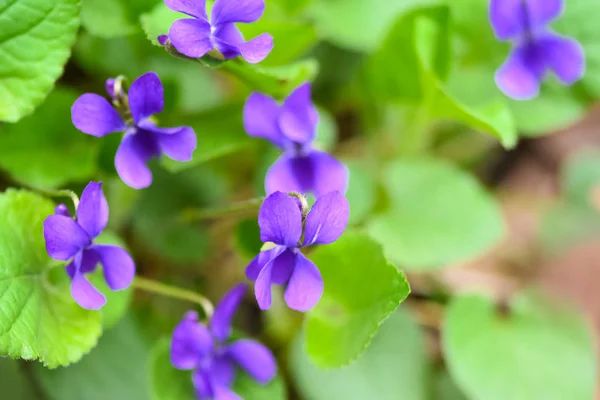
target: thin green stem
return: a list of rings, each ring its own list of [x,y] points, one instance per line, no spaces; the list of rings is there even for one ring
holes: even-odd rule
[[[184,222],[194,222],[219,218],[221,217],[252,211],[254,211],[260,207],[265,198],[259,197],[235,203],[222,207],[202,209],[192,209],[184,210],[179,219]]]
[[[50,197],[69,197],[72,201],[76,211],[79,205],[79,198],[76,193],[70,190],[48,190],[36,188],[30,188],[33,190],[43,195]]]
[[[195,303],[201,306],[207,319],[211,318],[214,312],[213,303],[205,297],[195,292],[177,287],[165,284],[161,282],[137,276],[136,276],[133,282],[133,286],[138,289],[152,293],[174,298]]]

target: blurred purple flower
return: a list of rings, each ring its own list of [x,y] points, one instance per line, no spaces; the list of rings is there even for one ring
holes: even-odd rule
[[[131,187],[139,189],[149,186],[152,181],[152,174],[146,164],[149,160],[162,154],[177,161],[190,161],[196,146],[196,136],[192,127],[158,128],[150,118],[163,110],[164,104],[163,86],[158,76],[152,71],[141,76],[132,83],[128,95],[128,102],[123,109],[116,110],[105,98],[96,94],[87,93],[79,97],[72,107],[72,121],[76,128],[89,135],[100,137],[116,132],[126,131],[115,157],[115,167],[122,180]],[[114,80],[107,80],[107,91],[112,99],[126,99],[124,92],[115,93]]]
[[[76,220],[71,218],[66,207],[62,204],[56,207],[54,215],[48,216],[44,222],[44,235],[47,251],[51,258],[62,261],[72,260],[65,268],[71,280],[71,293],[75,301],[83,308],[95,310],[101,308],[106,302],[105,297],[86,279],[85,275],[94,271],[98,263],[102,264],[104,277],[109,288],[114,291],[125,289],[131,284],[135,274],[135,265],[130,255],[121,247],[110,245],[98,245],[93,243],[107,225],[109,213],[108,205],[102,190],[102,184],[98,182],[90,182],[84,190],[76,212]]]
[[[317,197],[332,191],[346,192],[348,186],[349,174],[346,166],[328,153],[316,150],[312,146],[315,137],[319,117],[316,109],[311,101],[311,83],[305,83],[297,88],[289,95],[281,106],[273,99],[260,93],[252,93],[244,106],[244,126],[247,133],[251,136],[267,139],[286,152],[269,168],[265,181],[265,188],[267,195],[276,191],[305,193],[312,192]]]
[[[249,23],[257,21],[262,15],[265,8],[265,0],[216,0],[212,8],[210,22],[207,15],[205,0],[165,0],[165,4],[172,10],[186,14],[192,17],[176,20],[170,28],[168,37],[173,45],[179,52],[188,57],[197,58],[202,57],[211,50],[217,49],[227,60],[241,55],[248,63],[257,63],[265,59],[273,48],[273,39],[271,35],[266,33],[246,42],[234,23]]]
[[[562,14],[563,7],[563,0],[491,0],[490,7],[490,19],[495,34],[498,40],[504,41],[513,40],[514,46],[507,60],[497,72],[495,77],[497,85],[506,95],[518,100],[525,100],[535,98],[539,93],[541,82],[548,70],[552,71],[564,85],[570,85],[581,79],[585,71],[585,63],[583,47],[575,40],[558,35],[550,30],[547,25]]]
[[[277,368],[276,362],[270,350],[263,345],[253,340],[243,339],[229,342],[232,333],[231,322],[239,304],[243,298],[246,288],[246,284],[240,284],[232,289],[219,303],[210,322],[210,329],[200,323],[196,312],[188,312],[181,323],[174,330],[171,345],[171,362],[177,368],[183,370],[194,370],[192,378],[197,398],[202,399],[230,400],[241,399],[230,388],[235,378],[236,366],[242,368],[259,383],[266,384],[274,378]]]
[[[341,192],[335,191],[319,197],[304,219],[299,199],[285,193],[275,192],[266,198],[259,212],[259,224],[261,235],[261,241],[274,243],[275,247],[262,252],[251,261],[246,270],[247,277],[255,283],[255,294],[260,308],[264,310],[271,307],[271,284],[286,285],[284,298],[289,307],[298,311],[306,311],[312,309],[319,301],[323,292],[323,281],[317,266],[300,252],[300,248],[315,244],[328,244],[337,240],[342,234],[347,226],[349,215],[349,204]]]

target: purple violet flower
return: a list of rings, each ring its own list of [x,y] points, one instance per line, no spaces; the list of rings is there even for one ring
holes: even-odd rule
[[[267,139],[285,152],[268,170],[265,181],[265,188],[267,195],[277,191],[306,193],[311,192],[317,197],[333,191],[346,192],[348,186],[349,174],[346,166],[328,153],[317,150],[313,148],[319,116],[317,111],[311,101],[311,83],[305,83],[297,88],[289,95],[281,106],[272,98],[260,93],[252,93],[244,106],[244,126],[247,133],[251,136]]]
[[[98,137],[117,132],[125,132],[115,158],[115,167],[122,180],[128,185],[136,189],[146,188],[152,181],[152,174],[146,164],[149,160],[162,154],[177,161],[190,161],[196,146],[196,136],[192,127],[158,128],[150,118],[163,110],[164,104],[163,86],[158,76],[152,71],[141,76],[133,82],[127,94],[122,90],[115,94],[115,80],[109,79],[107,83],[107,91],[117,106],[116,110],[105,98],[96,94],[88,93],[81,95],[72,106],[72,121],[76,128],[87,134]]]
[[[260,209],[258,221],[261,234],[261,241],[274,243],[275,247],[262,252],[251,261],[246,270],[247,277],[255,283],[255,293],[259,307],[264,310],[271,307],[271,284],[287,285],[284,298],[289,307],[298,311],[306,311],[312,309],[318,302],[322,296],[324,284],[317,266],[300,252],[301,248],[314,244],[328,244],[337,240],[342,234],[347,226],[349,215],[349,204],[341,192],[335,191],[319,197],[309,212],[305,214],[305,208],[296,197],[280,192],[275,192],[266,198]]]
[[[192,17],[176,20],[170,28],[168,37],[176,50],[187,57],[200,58],[213,49],[217,49],[225,59],[231,59],[241,55],[248,63],[257,63],[265,59],[273,48],[273,37],[266,33],[246,42],[234,23],[249,23],[257,21],[263,14],[265,7],[265,0],[216,0],[211,11],[210,22],[207,15],[205,0],[165,0],[165,4],[172,10],[186,14]]]
[[[90,182],[84,190],[76,212],[76,220],[72,219],[64,203],[57,206],[54,215],[48,216],[44,222],[44,235],[47,251],[51,258],[62,261],[73,260],[66,266],[66,271],[71,279],[71,293],[75,301],[83,308],[95,310],[101,308],[106,302],[105,297],[86,279],[85,275],[94,271],[98,263],[102,264],[104,277],[109,288],[114,291],[126,289],[131,284],[135,274],[135,264],[128,252],[121,247],[110,245],[99,245],[93,243],[107,225],[109,213],[108,205],[100,182]]]
[[[197,398],[201,400],[205,399],[226,400],[242,400],[230,388],[234,381],[237,367],[241,367],[253,378],[261,384],[266,384],[274,378],[277,368],[276,362],[270,350],[260,343],[249,339],[242,339],[230,342],[232,330],[231,321],[246,291],[246,284],[240,284],[233,288],[219,303],[210,322],[210,329],[200,323],[197,313],[193,311],[186,313],[184,319],[174,330],[171,345],[171,363],[177,368],[183,370],[194,370],[192,378]]]
[[[491,0],[490,7],[490,19],[495,34],[498,40],[505,41],[512,40],[515,44],[507,60],[496,73],[495,81],[498,86],[506,95],[518,100],[525,100],[535,98],[539,93],[541,82],[548,70],[552,71],[563,84],[570,85],[581,79],[585,71],[585,63],[583,47],[575,40],[558,35],[550,30],[547,25],[562,14],[563,7],[563,0]]]

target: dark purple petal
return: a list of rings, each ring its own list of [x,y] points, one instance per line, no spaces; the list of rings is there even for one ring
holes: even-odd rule
[[[525,33],[527,29],[527,10],[523,0],[491,0],[489,12],[490,21],[496,37],[500,40],[507,40],[521,34]]]
[[[292,273],[296,263],[298,251],[287,249],[275,258],[274,256],[271,276],[271,284],[277,284],[282,285],[287,283]]]
[[[181,322],[174,330],[171,342],[171,361],[174,366],[179,369],[187,370],[197,368],[203,356],[209,354],[213,348],[213,339],[208,329],[203,325],[199,323],[198,316],[196,312],[191,311],[186,314]]]
[[[78,272],[85,274],[89,273],[94,272],[97,266],[100,262],[100,258],[98,254],[91,248],[87,248],[77,255],[74,260],[77,267]]]
[[[298,143],[306,144],[311,142],[315,139],[317,125],[319,118],[318,113],[311,100],[311,83],[305,83],[294,90],[286,99],[282,107],[279,119],[279,126],[284,135],[291,140]]]
[[[291,192],[293,191],[303,193],[311,192],[314,180],[314,172],[311,160],[307,157],[296,157],[285,152],[268,170],[265,179],[265,190],[268,195],[278,191],[285,192]]]
[[[223,41],[218,38],[213,38],[214,44],[217,50],[222,54],[225,59],[232,59],[237,57],[241,55],[239,48],[237,46],[227,43]]]
[[[49,255],[52,259],[65,261],[72,258],[85,247],[91,243],[89,236],[72,218],[60,215],[49,215],[44,222],[44,236],[46,243],[46,248]]]
[[[272,272],[274,260],[270,260],[272,261],[267,262],[260,272],[255,282],[255,296],[257,300],[258,305],[261,310],[266,310],[270,308],[272,300],[271,293]]]
[[[349,172],[345,164],[344,164],[326,152],[317,151],[313,151],[309,156],[312,165],[313,177],[313,183],[310,190],[318,197],[322,196],[332,191],[338,191],[344,194],[347,190],[349,182]]]
[[[539,54],[535,46],[517,46],[513,50],[506,61],[496,73],[495,78],[496,83],[500,90],[510,97],[517,100],[526,100],[534,98],[539,94],[540,84],[544,72],[545,64],[543,56]]]
[[[271,351],[262,344],[252,340],[242,339],[230,344],[227,348],[227,354],[245,370],[252,377],[261,384],[266,384],[275,377],[277,370],[277,365],[274,357]]]
[[[214,48],[210,39],[211,27],[209,23],[203,20],[189,19],[180,19],[173,23],[169,31],[169,38],[174,47],[181,53],[188,57],[195,58],[200,58]]]
[[[244,128],[248,135],[266,139],[270,141],[275,145],[283,149],[285,146],[285,139],[279,130],[278,119],[280,111],[280,107],[274,99],[261,93],[253,92],[248,98],[245,104],[243,113],[244,117]]]
[[[196,395],[200,399],[212,398],[213,394],[212,389],[208,373],[201,369],[198,369],[193,372],[192,379]]]
[[[166,128],[151,127],[153,128],[146,128],[156,134],[156,139],[162,153],[174,160],[183,162],[190,161],[197,146],[197,138],[194,130],[190,127]]]
[[[174,11],[183,13],[196,18],[202,19],[206,21],[207,19],[206,4],[206,0],[165,0],[165,3],[168,8]]]
[[[271,249],[259,252],[259,253],[248,265],[246,269],[246,275],[249,280],[254,281],[257,279],[260,272],[265,265],[284,251],[287,248],[284,246],[277,246]]]
[[[323,293],[324,284],[320,272],[315,264],[299,252],[295,267],[287,286],[284,296],[285,301],[290,308],[302,312],[307,311],[313,308],[319,301]]]
[[[164,34],[160,35],[158,35],[157,38],[158,43],[162,46],[165,46],[167,43],[169,39],[168,35]]]
[[[106,299],[85,277],[82,273],[76,273],[73,277],[71,284],[71,293],[74,300],[83,308],[91,310],[98,310],[106,303]]]
[[[213,398],[210,400],[244,400],[231,390],[228,386],[220,384],[214,384],[213,382],[212,388],[213,394]]]
[[[115,166],[117,171],[123,182],[133,188],[138,189],[144,188],[150,185],[152,181],[152,175],[150,170],[145,163],[153,157],[159,155],[160,151],[152,133],[140,130],[132,133],[127,133],[124,137],[117,151],[115,159]]]
[[[552,69],[562,83],[569,85],[574,83],[583,77],[585,70],[585,60],[584,51],[582,47],[576,40],[560,36],[552,33],[548,33],[539,39],[538,43],[539,51],[543,53],[548,68]]]
[[[90,182],[83,191],[77,211],[77,221],[82,228],[86,231],[91,238],[95,238],[103,231],[107,224],[109,216],[109,210],[107,201],[102,190],[102,182]]]
[[[265,8],[265,0],[216,0],[211,11],[211,24],[214,26],[218,26],[229,23],[236,23],[234,22],[247,23],[254,22],[262,16]]]
[[[121,247],[110,245],[93,245],[92,249],[98,254],[100,261],[103,266],[103,271],[106,282],[110,289],[114,291],[125,289],[130,286],[135,275],[135,263],[127,251]]]
[[[127,127],[124,121],[118,113],[106,99],[96,94],[88,93],[81,96],[76,100],[71,109],[72,121],[75,127],[79,130],[87,134],[100,137],[110,133],[124,131]]]
[[[240,284],[236,286],[225,295],[216,307],[214,314],[210,322],[210,326],[213,336],[220,341],[224,341],[229,338],[232,330],[231,326],[231,322],[236,312],[238,307],[244,296],[247,288],[246,284]]]
[[[233,383],[236,373],[235,365],[231,360],[226,357],[222,355],[214,358],[210,366],[210,370],[208,374],[211,382],[222,385],[229,386]]]
[[[558,17],[559,17],[563,10],[564,0],[526,0],[528,12],[528,21],[531,30],[536,30],[543,27]]]
[[[164,107],[164,91],[163,86],[157,74],[153,72],[149,72],[136,79],[131,85],[128,93],[129,103],[133,119],[137,124],[149,117],[162,111]]]
[[[345,197],[339,191],[334,191],[318,198],[306,218],[305,227],[304,246],[315,244],[327,244],[336,241],[346,229],[348,222],[350,209],[349,204]]]
[[[249,63],[254,64],[258,63],[264,60],[270,53],[274,46],[273,41],[273,36],[267,33],[264,33],[253,39],[242,44],[238,46],[241,56]]]
[[[302,215],[297,200],[285,193],[279,192],[275,192],[267,197],[260,208],[258,220],[261,234],[261,241],[266,242],[271,242],[288,247],[296,247],[302,234]]]

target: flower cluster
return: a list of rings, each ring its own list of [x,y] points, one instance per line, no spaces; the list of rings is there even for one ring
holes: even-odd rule
[[[496,82],[499,88],[507,95],[518,100],[526,100],[536,97],[539,92],[541,82],[548,70],[552,71],[563,84],[570,85],[582,78],[585,71],[585,64],[583,48],[576,40],[561,36],[551,31],[548,27],[549,23],[560,16],[564,7],[563,0],[491,0],[490,7],[490,19],[495,34],[498,39],[504,41],[510,40],[514,41],[514,46],[507,60],[496,73]]]
[[[240,284],[232,289],[219,303],[211,320],[209,329],[199,322],[197,313],[192,311],[187,313],[182,321],[174,330],[171,343],[171,362],[176,368],[184,370],[193,370],[193,383],[198,399],[205,399],[240,399],[230,388],[235,378],[236,368],[240,367],[259,383],[266,384],[274,378],[277,369],[275,360],[269,349],[257,342],[247,339],[242,339],[230,341],[232,332],[231,321],[246,291],[246,284]]]

